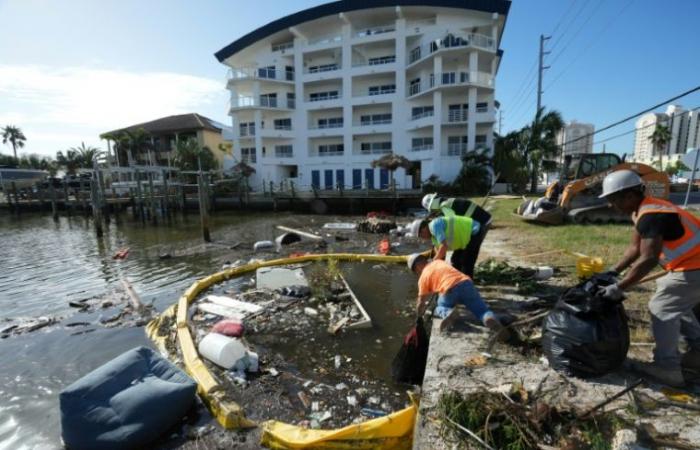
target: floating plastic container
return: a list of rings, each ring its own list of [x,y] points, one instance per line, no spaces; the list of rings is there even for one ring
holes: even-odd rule
[[[596,257],[577,257],[576,268],[578,278],[589,278],[595,274],[600,273],[604,271],[604,262],[602,258]]]
[[[242,358],[246,356],[246,348],[239,339],[229,337],[216,333],[208,333],[200,342],[198,348],[199,354],[217,365],[226,369],[230,369]]]

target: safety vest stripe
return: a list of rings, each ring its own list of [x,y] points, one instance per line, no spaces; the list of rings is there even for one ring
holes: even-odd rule
[[[473,214],[477,206],[476,203],[472,202],[465,213],[464,216],[469,217],[471,217]]]
[[[676,209],[670,206],[657,204],[648,204],[639,208],[638,216],[648,211],[664,212],[668,212],[677,213]]]
[[[686,211],[671,205],[656,203],[648,203],[639,208],[639,212],[637,219],[644,213],[675,213],[679,217],[684,229],[684,235],[690,232],[691,236],[686,239],[683,243],[674,248],[667,245],[665,241],[662,247],[662,253],[659,259],[660,263],[665,266],[683,258],[684,255],[690,252],[695,248],[700,246],[700,228],[694,219],[692,219]]]
[[[696,233],[686,241],[682,244],[677,247],[672,249],[664,245],[663,248],[663,259],[667,261],[671,261],[675,259],[679,258],[691,250],[696,246],[700,245],[700,234]]]

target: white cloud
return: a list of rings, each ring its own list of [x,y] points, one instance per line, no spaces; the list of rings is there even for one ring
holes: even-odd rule
[[[81,141],[99,145],[99,133],[173,114],[197,112],[216,120],[223,120],[227,96],[223,79],[218,80],[176,73],[164,72],[140,73],[92,67],[59,68],[43,66],[0,65],[0,125],[9,124],[20,126],[27,137],[26,151],[53,155],[57,149],[78,145]]]

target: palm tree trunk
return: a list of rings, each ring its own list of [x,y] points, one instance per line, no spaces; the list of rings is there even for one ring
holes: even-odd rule
[[[537,191],[537,184],[538,186],[537,179],[537,169],[533,168],[530,175],[530,180],[531,184],[530,189],[531,193],[536,193]]]
[[[16,144],[13,141],[12,145],[14,154],[14,157],[17,163],[19,164],[19,160],[18,160]]]

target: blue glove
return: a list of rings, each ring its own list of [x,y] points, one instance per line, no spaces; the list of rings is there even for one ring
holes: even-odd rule
[[[618,301],[624,298],[624,293],[617,283],[602,287],[598,290],[598,295],[603,298],[615,301]]]

